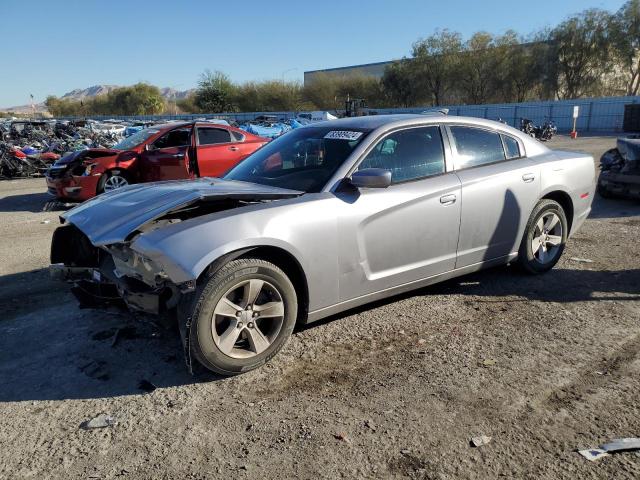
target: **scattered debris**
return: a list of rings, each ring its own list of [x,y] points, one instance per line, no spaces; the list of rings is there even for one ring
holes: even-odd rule
[[[495,366],[497,362],[493,359],[486,359],[482,361],[482,366],[486,367]]]
[[[426,343],[426,339],[421,339],[423,338],[419,339],[417,343],[421,345]]]
[[[480,435],[482,436],[475,436],[470,439],[470,444],[472,447],[476,447],[476,448],[481,446],[486,445],[491,441],[492,437],[484,435]]]
[[[373,421],[371,420],[366,420],[365,419],[364,426],[374,432],[376,431],[376,427]]]
[[[50,220],[48,219],[46,220],[44,220],[39,223],[43,224],[49,224],[50,222]]]
[[[399,451],[401,452],[400,453],[405,456],[410,454],[412,452],[408,449],[403,449]]]
[[[116,419],[110,415],[105,414],[101,414],[87,421],[83,422],[80,426],[82,429],[87,430],[99,428],[103,428],[113,426],[116,424]]]
[[[578,450],[578,453],[586,458],[591,461],[595,461],[600,459],[609,455],[607,452],[598,448],[594,448],[592,449]]]
[[[339,433],[334,433],[333,436],[335,439],[343,441],[346,443],[350,444],[351,442],[346,433],[347,432],[337,432]]]
[[[620,439],[615,439],[607,443],[600,446],[601,449],[609,453],[632,450],[640,450],[640,438],[622,438]]]
[[[146,392],[153,392],[156,388],[157,390],[157,386],[151,382],[145,379],[144,379],[140,381],[137,388]]]
[[[623,438],[611,440],[610,442],[601,445],[597,448],[594,448],[582,450],[578,450],[578,453],[591,461],[595,461],[614,453],[632,451],[637,451],[636,455],[640,454],[640,438],[633,438]]]
[[[569,260],[580,263],[594,263],[594,261],[590,259],[584,258],[574,257],[570,257]]]

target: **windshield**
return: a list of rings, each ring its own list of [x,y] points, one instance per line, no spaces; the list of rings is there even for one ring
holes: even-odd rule
[[[159,130],[155,129],[145,129],[131,135],[112,147],[113,149],[122,150],[129,150],[139,145],[145,141],[153,135],[159,133]]]
[[[366,137],[370,130],[353,128],[344,131],[334,127],[303,127],[289,132],[264,146],[228,172],[223,178],[229,180],[236,180],[308,192],[319,192],[361,141]]]

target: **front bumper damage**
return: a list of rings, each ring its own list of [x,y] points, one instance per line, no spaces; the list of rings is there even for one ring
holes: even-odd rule
[[[122,302],[131,310],[156,315],[166,314],[176,307],[181,294],[193,290],[196,282],[187,282],[177,285],[170,280],[161,266],[132,249],[126,244],[120,244],[103,247],[95,247],[81,231],[72,225],[59,227],[54,233],[52,243],[50,273],[52,278],[73,283],[72,291],[83,306],[94,306]]]
[[[57,198],[67,200],[84,201],[90,199],[96,195],[100,175],[80,176],[71,175],[57,178],[50,176],[46,176],[47,192]]]

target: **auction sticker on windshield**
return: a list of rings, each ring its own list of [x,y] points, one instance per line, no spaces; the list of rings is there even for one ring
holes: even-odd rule
[[[330,131],[325,135],[324,139],[339,139],[343,140],[352,141],[359,139],[362,136],[363,132],[351,131]]]

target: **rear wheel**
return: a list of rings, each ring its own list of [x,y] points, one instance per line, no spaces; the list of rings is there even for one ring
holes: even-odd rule
[[[229,263],[209,277],[196,291],[190,303],[181,309],[183,315],[188,315],[192,318],[190,335],[194,356],[207,368],[222,375],[234,375],[254,369],[268,361],[283,347],[294,328],[297,315],[297,300],[294,287],[284,272],[272,263],[258,259],[239,259]]]
[[[123,187],[129,185],[129,180],[126,174],[123,170],[119,169],[115,169],[104,173],[101,177],[98,184],[97,191],[98,194],[115,190]]]
[[[554,200],[544,199],[537,204],[530,216],[519,250],[518,260],[522,268],[526,271],[533,274],[543,273],[551,269],[559,260],[565,246],[568,233],[568,225],[565,213],[561,205]]]

